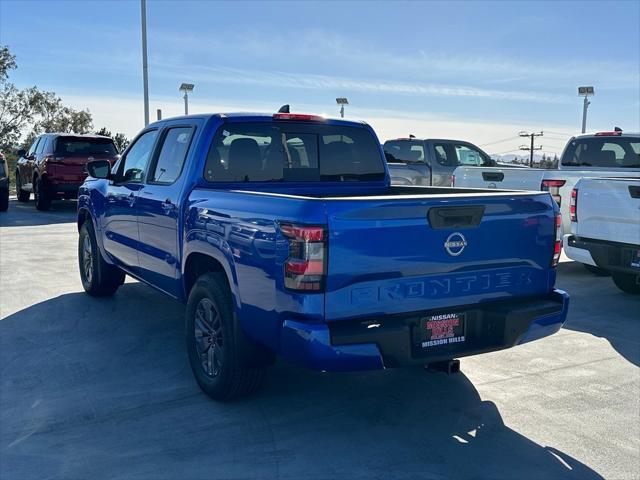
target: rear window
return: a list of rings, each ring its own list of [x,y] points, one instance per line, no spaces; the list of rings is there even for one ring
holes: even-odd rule
[[[608,168],[640,168],[640,138],[636,137],[624,137],[603,136],[599,137],[580,138],[572,140],[567,146],[561,160],[562,166],[586,166]]]
[[[108,138],[94,138],[72,137],[58,137],[56,141],[55,154],[60,155],[104,155],[113,156],[117,154],[117,150],[112,140]]]
[[[378,143],[369,131],[363,128],[282,122],[275,123],[232,123],[223,125],[215,135],[208,154],[204,175],[206,180],[213,182],[274,181],[340,181],[383,180],[385,172],[380,156]]]
[[[392,140],[385,142],[383,148],[387,162],[410,163],[421,163],[425,161],[424,145],[422,141],[402,140]]]

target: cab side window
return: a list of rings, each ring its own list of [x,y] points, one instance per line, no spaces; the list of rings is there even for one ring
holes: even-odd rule
[[[33,156],[36,152],[38,146],[42,138],[43,137],[39,137],[37,138],[36,138],[29,149],[27,153],[27,157],[29,157]]]
[[[151,183],[171,184],[175,182],[180,175],[189,147],[193,132],[193,128],[189,127],[177,127],[169,129],[164,137],[163,143],[150,179]]]
[[[43,153],[45,146],[48,140],[48,137],[41,137],[40,141],[37,146],[35,153],[38,154],[39,154]]]
[[[458,161],[456,153],[451,144],[442,142],[444,143],[437,143],[433,145],[435,157],[437,163],[443,166],[454,167],[458,165]]]
[[[486,154],[470,146],[461,144],[455,144],[455,150],[458,162],[457,165],[470,166],[491,166],[495,163]]]
[[[143,133],[128,151],[126,157],[123,158],[118,170],[116,183],[141,183],[143,179],[145,171],[150,160],[157,135],[157,130],[153,130]]]

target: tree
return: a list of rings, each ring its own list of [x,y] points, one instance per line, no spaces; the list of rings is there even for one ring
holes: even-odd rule
[[[8,71],[15,69],[17,66],[15,59],[15,56],[11,54],[7,46],[0,46],[0,81],[5,81],[8,77]]]
[[[17,144],[24,131],[32,124],[37,114],[39,104],[41,100],[41,93],[35,87],[19,90],[12,84],[2,81],[2,85],[0,85],[0,149],[7,149],[12,147]]]
[[[8,81],[9,72],[17,68],[16,58],[6,46],[0,46],[0,149],[12,150],[22,140],[22,144],[28,146],[35,137],[41,133],[54,131],[78,133],[88,133],[92,128],[92,119],[89,110],[76,110],[63,104],[61,99],[53,92],[41,91],[35,86],[20,90]]]
[[[113,138],[115,144],[119,152],[123,152],[128,146],[130,142],[130,140],[122,133],[117,133]]]
[[[110,137],[112,138],[116,147],[119,152],[123,152],[127,147],[131,141],[122,133],[117,133],[114,135],[108,130],[103,126],[101,129],[95,132],[96,135],[100,135]]]

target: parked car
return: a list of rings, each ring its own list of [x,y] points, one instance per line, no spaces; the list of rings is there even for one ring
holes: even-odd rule
[[[81,188],[78,196],[79,266],[83,288],[91,295],[112,295],[129,275],[186,304],[186,345],[191,368],[200,387],[213,398],[225,399],[256,390],[276,353],[314,369],[328,371],[379,369],[411,364],[458,365],[451,359],[510,347],[556,333],[566,318],[569,295],[554,288],[560,243],[558,207],[547,193],[391,186],[383,152],[373,130],[365,123],[289,113],[196,115],[154,122],[139,134],[113,169],[107,160],[88,163],[89,177]]]
[[[391,177],[391,184],[396,185],[417,185],[450,186],[453,172],[460,165],[475,166],[495,166],[496,162],[487,154],[478,147],[468,142],[455,140],[437,139],[417,139],[413,136],[408,138],[400,138],[386,141],[383,146],[384,151]]]
[[[16,186],[18,201],[27,203],[33,191],[36,209],[41,210],[49,210],[52,200],[62,198],[67,199],[76,198],[78,189],[86,177],[86,163],[95,159],[105,159],[113,163],[118,159],[118,153],[112,139],[105,136],[50,133],[37,137],[28,151],[22,150],[17,151],[19,158],[16,169]]]
[[[4,212],[8,210],[9,200],[9,172],[7,163],[4,155],[0,150],[0,211]]]
[[[614,283],[622,290],[629,293],[640,294],[640,178],[621,178],[585,178],[578,181],[571,194],[570,211],[572,225],[571,232],[563,237],[567,256],[576,261],[602,269],[611,273]]]
[[[542,190],[549,191],[560,206],[563,217],[563,230],[566,234],[572,230],[569,213],[569,201],[572,190],[578,180],[584,177],[604,177],[625,176],[640,177],[640,134],[634,133],[625,134],[619,128],[612,131],[575,136],[570,139],[564,149],[557,170],[531,169],[459,167],[454,172],[454,185],[458,187],[499,188],[513,188],[525,190]]]

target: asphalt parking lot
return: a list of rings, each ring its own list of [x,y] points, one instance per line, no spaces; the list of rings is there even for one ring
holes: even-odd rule
[[[0,421],[0,477],[4,479],[59,478],[248,478],[317,479],[427,478],[640,479],[640,298],[619,292],[609,278],[595,277],[571,261],[560,264],[558,286],[572,294],[570,314],[565,328],[552,337],[510,350],[460,360],[462,373],[450,376],[417,368],[353,374],[320,374],[279,361],[271,370],[266,388],[254,397],[230,404],[217,404],[201,393],[191,375],[183,343],[183,307],[138,282],[128,281],[112,299],[95,299],[84,294],[77,274],[75,204],[56,202],[51,213],[36,212],[32,202],[26,205],[11,201],[8,213],[0,214]]]

